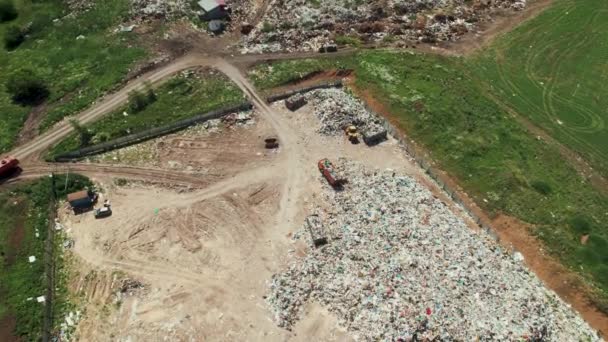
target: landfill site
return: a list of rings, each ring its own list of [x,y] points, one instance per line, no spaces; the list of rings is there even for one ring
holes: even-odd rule
[[[381,43],[385,45],[406,46],[422,42],[427,43],[450,42],[456,41],[469,32],[474,32],[484,23],[491,22],[496,14],[522,11],[526,6],[526,0],[479,0],[469,1],[447,0],[431,0],[417,1],[403,0],[354,2],[346,0],[321,0],[317,1],[295,0],[280,0],[272,2],[261,21],[242,43],[242,52],[297,51],[316,51],[330,44],[370,44]]]
[[[83,341],[312,341],[602,341],[601,337],[575,312],[529,270],[522,255],[498,244],[436,185],[387,131],[382,120],[343,88],[319,89],[270,104],[256,102],[253,111],[234,113],[173,134],[87,159],[89,164],[153,168],[157,174],[181,173],[201,182],[174,185],[148,177],[129,179],[100,174],[94,179],[103,190],[98,196],[114,213],[101,220],[90,214],[75,215],[66,202],[58,218],[68,237],[76,275],[70,282],[71,291],[83,297],[83,309],[70,314],[63,325],[65,336],[76,336]]]

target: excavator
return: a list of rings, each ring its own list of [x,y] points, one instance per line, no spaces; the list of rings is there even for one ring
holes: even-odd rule
[[[359,135],[357,127],[353,125],[350,125],[345,128],[346,137],[347,136],[349,141],[353,144],[358,144],[359,142]]]

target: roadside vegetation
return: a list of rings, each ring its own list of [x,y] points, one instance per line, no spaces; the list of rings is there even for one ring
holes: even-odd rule
[[[608,176],[608,74],[605,61],[608,54],[608,2],[589,0],[564,0],[557,2],[538,17],[525,23],[513,31],[497,40],[492,46],[470,60],[471,70],[502,103],[543,129],[559,141],[582,156],[604,176]]]
[[[50,177],[45,177],[32,183],[9,189],[4,189],[0,193],[0,251],[1,255],[0,272],[0,322],[13,322],[13,336],[24,341],[37,341],[41,337],[44,313],[44,304],[37,302],[36,297],[46,295],[46,282],[44,262],[44,252],[48,229],[52,215],[55,210],[52,199],[52,183]],[[65,285],[63,278],[61,238],[56,236],[55,241],[56,289],[53,310],[56,325],[61,321],[68,306]],[[65,175],[56,175],[55,189],[59,198],[64,198],[68,193],[93,186],[87,178],[71,174],[66,181]],[[30,256],[37,258],[33,263],[28,260]]]
[[[128,104],[98,121],[89,125],[83,126],[74,123],[75,132],[51,149],[49,156],[50,160],[57,155],[84,147],[114,139],[171,123],[211,111],[225,106],[238,104],[244,100],[242,92],[224,76],[217,74],[205,73],[201,74],[187,73],[174,78],[155,91],[148,87],[142,91],[130,94]]]
[[[0,54],[0,146],[0,153],[9,150],[15,142],[29,113],[37,109],[40,130],[45,130],[65,117],[84,109],[104,93],[122,81],[135,62],[145,57],[145,51],[137,47],[132,34],[113,32],[128,12],[129,0],[115,0],[97,1],[91,10],[81,13],[70,13],[64,1],[0,0],[0,36],[3,40],[4,52]]]
[[[486,96],[478,80],[470,74],[468,60],[407,52],[366,52],[332,61],[325,59],[296,62],[291,61],[258,66],[250,74],[257,86],[264,88],[273,87],[321,70],[346,68],[354,70],[356,89],[372,96],[388,109],[396,123],[414,140],[430,152],[432,158],[460,184],[491,217],[506,213],[534,226],[532,233],[538,236],[552,253],[566,265],[586,278],[599,289],[593,299],[608,312],[608,203],[608,198],[582,178],[573,167],[565,163],[556,147],[537,139],[508,114],[492,99]],[[581,237],[588,234],[590,238],[586,244],[581,244]]]

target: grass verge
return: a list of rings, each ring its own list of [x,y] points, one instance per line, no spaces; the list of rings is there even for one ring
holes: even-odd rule
[[[604,176],[608,175],[608,99],[605,95],[608,91],[608,70],[605,65],[608,54],[608,2],[589,0],[559,0],[539,16],[525,23],[513,31],[497,40],[492,46],[470,59],[470,69],[502,103],[534,123],[569,148],[581,155]]]
[[[93,9],[77,15],[70,14],[63,1],[53,0],[47,1],[15,0],[19,15],[15,20],[0,24],[0,36],[4,37],[6,31],[15,26],[29,32],[24,42],[12,51],[5,51],[0,54],[0,128],[0,152],[6,151],[12,147],[26,119],[32,108],[15,105],[5,88],[5,84],[12,74],[26,69],[41,79],[49,87],[50,93],[49,97],[40,109],[44,116],[40,123],[40,129],[45,130],[65,117],[86,108],[95,100],[122,80],[136,61],[145,57],[145,51],[135,46],[134,34],[116,33],[112,31],[129,11],[129,0],[114,0],[98,1]]]
[[[46,177],[32,183],[0,192],[0,248],[3,260],[0,264],[0,291],[3,295],[0,299],[0,320],[10,315],[16,321],[14,335],[26,341],[39,340],[41,336],[44,310],[44,305],[36,301],[36,297],[46,295],[46,279],[44,275],[44,249],[51,213],[57,209],[52,206],[51,178]],[[87,178],[76,175],[70,175],[67,182],[64,175],[56,175],[56,190],[59,197],[63,198],[68,193],[93,186]],[[55,318],[62,317],[67,305],[66,298],[65,283],[56,282],[56,292],[53,304],[53,313]],[[61,248],[55,247],[56,277],[62,277]],[[35,256],[36,261],[29,263],[29,256]]]
[[[157,127],[223,107],[240,103],[244,100],[242,92],[224,76],[216,73],[192,74],[188,73],[174,78],[156,90],[156,100],[137,113],[133,113],[127,105],[96,122],[85,127],[92,135],[91,144],[98,143]],[[52,148],[48,155],[49,160],[59,154],[75,150],[82,147],[79,135],[74,133]]]
[[[534,225],[534,232],[552,253],[574,271],[582,275],[599,289],[597,300],[605,300],[608,295],[608,198],[579,176],[575,169],[563,161],[557,148],[533,137],[515,120],[502,110],[498,104],[486,96],[477,79],[470,75],[468,61],[461,59],[412,53],[378,51],[361,53],[356,56],[337,59],[329,66],[330,60],[317,61],[324,67],[354,69],[356,77],[355,85],[371,95],[389,109],[401,129],[429,151],[433,159],[465,189],[485,211],[492,215],[504,213]],[[291,62],[257,66],[252,72],[252,78],[257,86],[265,88],[309,72],[319,71],[319,66],[309,60],[302,63]],[[580,241],[583,234],[590,234],[589,242],[583,246]]]

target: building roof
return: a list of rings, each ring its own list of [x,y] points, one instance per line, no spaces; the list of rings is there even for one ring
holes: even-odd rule
[[[198,4],[204,11],[209,12],[221,6],[225,6],[225,1],[223,0],[198,0]]]
[[[87,198],[89,198],[89,195],[87,190],[83,190],[83,191],[76,192],[74,193],[68,194],[67,198],[68,202],[72,202],[73,201],[82,199]]]

